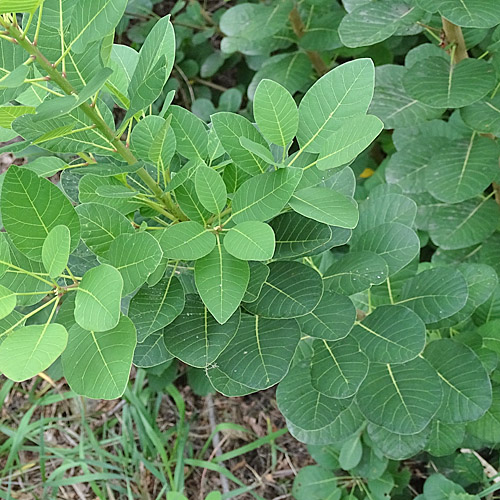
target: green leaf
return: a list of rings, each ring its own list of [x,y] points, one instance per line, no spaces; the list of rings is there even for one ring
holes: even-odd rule
[[[162,257],[162,251],[159,244],[155,238],[146,232],[140,232],[132,234],[122,234],[112,241],[108,251],[105,255],[105,261],[110,264],[119,271],[123,279],[123,295],[127,295],[135,290],[143,284],[147,278],[157,267]]]
[[[256,175],[265,171],[267,165],[264,160],[241,146],[239,138],[244,137],[268,149],[267,143],[252,123],[242,116],[227,112],[220,112],[211,116],[213,127],[224,149],[235,163],[244,171],[252,175]]]
[[[355,434],[344,442],[340,450],[339,459],[339,463],[342,469],[346,470],[350,470],[357,466],[361,460],[363,451],[363,447],[361,441],[360,434]]]
[[[487,134],[492,134],[496,136],[500,136],[500,93],[491,98],[476,102],[468,107],[461,108],[460,113],[462,118],[467,125],[477,132]],[[1,115],[1,108],[0,109],[0,117]]]
[[[439,457],[452,454],[461,445],[465,435],[465,424],[448,424],[435,419],[431,425],[431,432],[426,445],[426,449],[431,455]]]
[[[466,493],[463,487],[457,484],[440,474],[433,474],[424,482],[424,490],[425,500],[439,500],[442,498],[447,498],[452,499],[454,494]],[[468,500],[475,500],[474,497],[470,498],[470,495]]]
[[[211,366],[206,372],[212,385],[215,390],[228,397],[237,397],[247,395],[258,391],[236,381],[230,376],[221,370],[216,366]]]
[[[223,241],[225,249],[233,256],[243,260],[265,261],[272,258],[275,250],[275,236],[273,230],[269,225],[262,222],[254,221],[247,221],[238,224],[229,230],[225,236]]]
[[[314,353],[311,362],[311,380],[314,387],[321,393],[327,396],[339,399],[348,398],[355,395],[360,385],[366,376],[368,371],[369,362],[367,357],[361,350],[356,340],[350,335],[339,341],[331,342],[324,340],[315,340],[313,344]]]
[[[488,375],[480,360],[470,348],[451,339],[442,339],[431,342],[426,348],[424,354],[425,359],[433,366],[441,380],[443,398],[441,406],[436,416],[439,420],[448,423],[461,423],[476,420],[483,416],[490,407],[492,402],[492,396],[491,383]]]
[[[403,85],[403,78],[408,70],[402,66],[396,65],[389,64],[376,67],[376,84],[373,99],[369,111],[381,119],[384,123],[386,129],[390,129],[402,127],[410,127],[422,122],[427,126],[427,121],[441,116],[445,110],[442,108],[433,108],[409,96]]]
[[[288,167],[258,175],[244,182],[234,195],[232,207],[232,215],[234,222],[239,223],[251,220],[264,221],[277,215],[289,201],[302,176],[302,170]]]
[[[85,7],[79,6],[73,10],[73,14],[69,24],[70,28],[70,44],[75,52],[80,53],[84,51],[88,44],[97,40],[101,40],[104,34],[111,32],[119,22],[123,15],[127,4],[127,0],[94,0],[91,5]]]
[[[423,350],[425,346],[426,334],[425,325],[418,315],[409,309],[398,305],[384,305],[378,307],[353,329],[352,334],[358,341],[362,350],[371,361],[381,363],[404,363],[417,357]]]
[[[158,116],[152,115],[148,115],[139,121],[139,123],[133,128],[131,136],[131,149],[137,157],[146,161],[148,160],[152,162],[156,165],[160,165],[164,168],[168,167],[177,147],[177,143],[176,136],[168,121]]]
[[[101,264],[100,266],[90,269],[85,273],[76,293],[75,306],[75,319],[79,326],[87,330],[102,332],[115,328],[120,319],[120,302],[123,286],[123,280],[120,272],[111,266],[106,264]]]
[[[10,129],[12,123],[17,117],[22,116],[26,114],[35,114],[35,108],[30,106],[2,106],[0,109],[0,127]]]
[[[173,357],[167,350],[164,342],[163,331],[161,330],[150,335],[141,343],[137,343],[136,347],[134,351],[133,364],[138,367],[145,368],[149,368],[163,364],[173,359]]]
[[[256,300],[260,294],[263,285],[269,275],[270,271],[268,266],[260,262],[249,262],[250,274],[249,282],[245,294],[243,298],[243,302],[252,302]]]
[[[245,305],[246,309],[252,313],[267,318],[293,318],[306,315],[315,309],[323,295],[323,287],[321,277],[313,268],[298,262],[289,261],[280,261],[269,264],[270,273],[262,288],[258,299]]]
[[[325,291],[320,301],[313,311],[303,316],[296,318],[298,324],[303,335],[305,335],[330,341],[337,341],[347,336],[353,327],[356,317],[356,310],[351,300],[344,295],[329,291]]]
[[[359,215],[357,208],[357,204],[354,200],[328,188],[318,187],[309,187],[295,192],[289,202],[292,209],[304,216],[315,220],[321,222],[339,227],[353,229],[357,224]]]
[[[10,13],[34,12],[43,1],[44,0],[4,0],[0,9],[0,14]]]
[[[134,296],[130,302],[128,315],[136,327],[138,342],[145,342],[149,336],[171,323],[184,310],[185,298],[184,290],[178,278],[173,273],[168,276],[164,276],[158,283],[150,287],[144,284]]]
[[[163,330],[164,334],[164,342],[168,351],[183,362],[195,367],[204,368],[215,362],[237,332],[240,322],[240,313],[237,309],[222,326],[213,317],[197,295],[189,294],[186,298],[186,304],[181,314]]]
[[[62,325],[46,323],[42,325],[32,325],[19,328],[10,333],[0,346],[0,371],[9,378],[18,382],[28,379],[47,369],[59,356],[65,350],[68,339],[68,333]]]
[[[421,5],[425,9],[434,12],[437,10],[451,22],[459,26],[479,28],[487,28],[495,26],[500,23],[500,14],[493,4],[486,0],[440,0],[436,1],[430,0],[417,0],[417,4]]]
[[[204,303],[210,312],[220,324],[226,323],[239,306],[247,288],[250,273],[248,263],[235,258],[225,250],[222,244],[218,242],[215,248],[206,256],[196,261],[194,271],[196,287]]]
[[[495,87],[496,80],[493,67],[484,60],[472,59],[465,59],[457,64],[452,64],[440,57],[429,57],[414,64],[405,74],[403,78],[403,86],[410,96],[432,107],[439,108],[460,108],[471,104],[479,100]]]
[[[178,106],[173,105],[168,108],[168,116],[172,116],[172,120],[171,125],[176,137],[177,145],[177,151],[182,155],[189,159],[194,159],[198,158],[204,161],[208,155],[208,133],[204,122],[192,113],[185,109]]]
[[[384,455],[390,459],[395,460],[402,460],[407,459],[415,455],[423,449],[429,437],[430,430],[429,426],[417,434],[404,435],[391,432],[384,428],[370,423],[367,428],[368,434],[375,447],[381,450]]]
[[[440,380],[432,366],[422,358],[416,358],[406,363],[395,365],[373,363],[371,365],[367,376],[361,385],[356,397],[359,408],[368,421],[384,428],[391,432],[399,434],[415,434],[422,431],[429,423],[437,411],[441,403],[442,395]]]
[[[354,243],[351,247],[354,252],[365,251],[372,252],[382,257],[386,262],[389,271],[388,274],[390,276],[400,270],[412,261],[418,255],[420,248],[420,243],[418,237],[414,231],[406,226],[396,222],[382,224],[374,228],[367,230],[359,240]]]
[[[429,225],[428,229],[431,240],[438,246],[445,250],[451,250],[464,248],[472,246],[485,240],[495,231],[500,208],[494,201],[488,198],[481,199],[476,198],[452,205],[438,204],[429,220]]]
[[[207,210],[215,214],[221,213],[227,203],[227,192],[226,187],[222,178],[214,169],[204,166],[199,166],[196,170],[194,178],[196,192],[201,203]]]
[[[449,203],[457,203],[471,198],[483,192],[498,175],[498,159],[500,151],[495,142],[473,133],[470,140],[457,141],[441,149],[438,153],[434,155],[425,171],[426,186],[429,193],[437,199]]]
[[[104,332],[96,332],[86,330],[75,324],[69,331],[69,339],[67,347],[62,356],[62,364],[65,377],[72,390],[83,396],[96,399],[115,399],[122,395],[128,382],[136,341],[136,333],[133,323],[126,316],[121,316],[114,328]]]
[[[243,314],[237,333],[217,360],[218,367],[224,372],[230,374],[233,379],[254,389],[265,389],[279,382],[286,374],[300,338],[300,331],[295,320],[274,320]]]
[[[369,289],[374,284],[381,284],[387,279],[388,269],[385,259],[373,252],[361,251],[354,251],[346,254],[331,265],[326,271],[323,276],[325,288],[329,290],[347,295],[349,295]]]
[[[0,280],[9,269],[10,265],[12,262],[9,245],[6,233],[0,235]]]
[[[194,181],[188,178],[181,183],[175,190],[175,197],[182,211],[192,220],[204,225],[206,224],[211,215],[211,212],[205,209],[199,199],[196,190]]]
[[[330,398],[316,390],[312,384],[310,369],[310,363],[306,360],[292,367],[284,379],[282,380],[277,389],[276,396],[278,407],[286,419],[301,430],[312,431],[323,429],[329,426],[343,410],[349,406],[349,400],[343,399]]]
[[[158,241],[165,257],[178,260],[197,260],[209,254],[214,248],[216,244],[216,239],[214,234],[206,229],[198,223],[193,221],[187,221],[172,225],[161,231],[155,231],[154,235]]]
[[[40,178],[34,173],[29,170],[13,166],[15,167],[8,169],[3,183],[1,201],[1,208],[3,224],[15,246],[31,260],[42,261],[42,250],[43,244],[48,234],[55,226],[64,225],[68,227],[71,235],[70,250],[75,250],[80,238],[80,226],[78,217],[71,203],[54,184],[47,180]]]
[[[175,34],[170,20],[170,16],[165,16],[156,23],[149,33],[141,48],[136,66],[131,78],[128,88],[128,93],[131,103],[125,119],[129,118],[139,111],[147,107],[158,98],[170,74],[173,67],[175,55]]]
[[[300,500],[335,500],[339,498],[341,490],[337,488],[337,479],[332,471],[323,468],[315,465],[309,465],[300,469],[294,480],[293,487],[293,498]]]
[[[419,315],[425,323],[431,323],[450,316],[464,307],[468,296],[468,288],[463,274],[459,271],[455,269],[447,267],[438,267],[438,268],[426,270],[404,283],[398,303],[403,305],[411,309]]]
[[[71,236],[70,231],[67,226],[59,225],[52,228],[48,234],[42,246],[42,261],[45,268],[51,278],[57,278],[64,270],[68,262],[70,252]]]
[[[317,168],[321,170],[326,170],[339,167],[348,163],[355,159],[359,154],[369,146],[382,130],[384,125],[380,119],[373,115],[359,115],[345,120],[340,129],[333,133],[321,149],[316,163]]]
[[[298,111],[295,102],[289,92],[281,85],[271,80],[264,79],[260,81],[255,92],[253,106],[255,118],[260,131],[269,142],[285,147],[291,142],[297,133],[299,122]]]
[[[347,47],[361,47],[376,44],[390,37],[402,28],[409,26],[417,22],[425,15],[425,11],[420,8],[414,6],[413,2],[409,1],[405,1],[381,0],[382,1],[364,3],[344,17],[339,26],[339,33],[342,43]]]
[[[76,207],[76,211],[80,219],[82,240],[97,256],[104,256],[107,252],[112,242],[121,234],[133,234],[134,230],[129,220],[118,211],[108,206],[97,203],[82,203]]]
[[[329,141],[331,134],[340,128],[346,119],[366,112],[373,96],[374,80],[374,69],[373,62],[369,59],[358,59],[339,66],[329,72],[321,78],[310,88],[301,101],[299,108],[299,127],[297,135],[298,141],[302,149],[311,152],[319,152],[324,145]]]
[[[296,212],[290,211],[279,215],[271,220],[269,224],[275,233],[276,247],[274,257],[276,259],[282,259],[290,257],[298,257],[314,253],[318,249],[331,240],[332,236],[332,229],[327,225],[302,216]]]
[[[255,156],[260,158],[267,164],[274,164],[276,163],[269,148],[258,143],[254,142],[249,139],[245,137],[240,137],[240,145],[245,149]]]
[[[16,294],[4,286],[0,285],[0,319],[2,319],[9,315],[14,309],[17,303]]]

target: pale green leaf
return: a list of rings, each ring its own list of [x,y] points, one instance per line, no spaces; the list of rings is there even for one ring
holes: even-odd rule
[[[38,7],[44,0],[3,0],[0,9],[0,14],[9,13],[14,13],[31,12],[35,11]]]
[[[196,169],[194,179],[196,192],[201,203],[207,210],[215,214],[222,212],[227,202],[227,190],[221,175],[211,168],[204,166],[200,166]]]
[[[120,272],[111,266],[106,264],[101,264],[100,266],[90,269],[85,273],[76,293],[75,308],[75,319],[80,327],[89,330],[100,332],[106,331],[116,327],[120,318],[120,302],[123,286],[123,280]]]
[[[196,222],[192,221],[187,221],[175,224],[162,231],[157,231],[153,234],[157,239],[163,252],[164,256],[171,259],[194,260],[200,259],[210,253],[214,248],[216,244],[216,240],[215,235]]]
[[[340,129],[333,133],[321,149],[316,163],[317,168],[321,170],[326,170],[339,167],[348,163],[355,159],[359,154],[369,146],[382,130],[384,126],[381,120],[373,115],[359,115],[345,120]]]
[[[247,221],[238,224],[229,230],[225,236],[223,241],[225,249],[233,256],[243,260],[265,261],[272,258],[275,250],[275,236],[273,230],[269,225],[262,222],[254,221]]]
[[[208,133],[205,124],[196,115],[181,107],[172,105],[168,109],[168,116],[172,116],[171,127],[175,134],[177,145],[177,151],[182,155],[189,159],[193,159],[198,158],[204,161],[208,155]]]
[[[2,319],[9,315],[15,308],[17,303],[16,294],[4,286],[0,285],[0,319]],[[42,297],[42,295],[39,296]]]
[[[248,263],[234,257],[226,251],[222,244],[218,242],[217,246],[206,256],[196,261],[194,274],[197,289],[205,305],[219,323],[224,324],[233,314],[241,302],[247,287],[250,273]]]
[[[42,261],[46,270],[51,278],[57,278],[64,270],[68,262],[70,251],[71,235],[67,226],[59,225],[52,228],[48,234],[42,246]]]
[[[1,203],[2,221],[14,245],[29,258],[38,261],[42,261],[42,249],[44,241],[51,230],[58,225],[66,225],[71,233],[70,251],[75,250],[80,238],[80,226],[78,217],[71,203],[54,184],[47,180],[39,177],[29,170],[14,166],[6,172],[2,190]]]
[[[352,117],[366,112],[373,96],[374,80],[374,65],[370,59],[358,59],[339,66],[332,70],[317,81],[308,91],[301,101],[299,108],[299,127],[297,136],[301,149],[313,152],[319,152],[333,133],[342,126],[344,119]]]
[[[133,323],[126,316],[122,316],[114,328],[104,332],[96,332],[86,330],[75,324],[69,331],[69,338],[67,347],[62,356],[62,364],[65,377],[72,390],[86,397],[98,399],[115,399],[122,395],[128,382],[136,341],[136,333]]]
[[[357,466],[361,460],[363,451],[363,447],[361,442],[361,438],[359,434],[355,434],[344,442],[340,450],[339,459],[339,464],[343,470],[350,470]]]
[[[292,141],[297,132],[299,122],[297,106],[289,92],[281,85],[271,80],[264,79],[260,81],[255,92],[253,106],[255,119],[261,132],[267,140],[275,144],[285,147]]]
[[[10,333],[0,346],[0,371],[9,378],[19,382],[30,378],[47,369],[59,356],[65,349],[68,338],[68,333],[62,325],[46,323],[42,325],[32,325],[19,328]]]
[[[302,176],[302,170],[288,167],[279,169],[275,171],[257,175],[243,183],[234,195],[232,207],[232,216],[235,222],[239,223],[251,220],[264,221],[277,215],[284,207],[291,197]]]

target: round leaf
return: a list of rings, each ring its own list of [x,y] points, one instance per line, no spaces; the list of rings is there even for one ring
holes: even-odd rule
[[[243,260],[265,261],[272,258],[275,250],[275,236],[271,227],[267,224],[255,221],[248,221],[238,224],[230,229],[225,236],[223,241],[225,249],[233,256]]]

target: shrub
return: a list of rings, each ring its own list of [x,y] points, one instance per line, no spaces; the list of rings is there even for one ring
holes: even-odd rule
[[[225,110],[211,114],[209,125],[184,108],[173,104],[174,92],[164,90],[176,53],[175,32],[168,16],[153,25],[139,51],[113,43],[113,31],[125,12],[126,0],[82,4],[26,1],[8,1],[2,12],[26,10],[20,27],[12,13],[3,14],[0,124],[25,138],[14,150],[26,150],[32,161],[22,167],[12,166],[2,178],[0,259],[1,371],[12,380],[25,380],[48,368],[60,357],[65,378],[76,393],[95,398],[117,398],[124,392],[132,363],[139,367],[165,366],[174,358],[204,371],[215,389],[228,396],[244,395],[277,385],[277,402],[293,436],[313,446],[340,444],[341,467],[364,474],[373,459],[383,475],[388,459],[405,459],[424,449],[437,456],[450,454],[470,438],[481,444],[497,442],[500,394],[498,388],[499,265],[498,75],[499,16],[486,0],[476,7],[454,0],[403,2],[344,2],[347,12],[324,1],[243,3],[227,10],[220,19],[223,52],[244,54],[249,65],[261,61],[248,89],[252,119]],[[61,172],[58,187],[45,178]],[[364,152],[385,127],[375,148]],[[319,79],[311,85],[313,67]],[[337,65],[334,58],[353,59]],[[328,28],[336,18],[339,30]],[[289,64],[303,59],[303,68]]]

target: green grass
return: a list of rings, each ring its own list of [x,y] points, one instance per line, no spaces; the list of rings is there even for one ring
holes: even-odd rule
[[[211,430],[206,422],[201,422],[200,412],[186,409],[186,403],[177,388],[171,384],[166,387],[165,394],[153,390],[148,386],[144,371],[139,370],[120,401],[106,402],[92,402],[61,388],[62,383],[54,387],[40,378],[29,384],[16,384],[4,379],[0,390],[0,498],[11,499],[22,493],[33,499],[78,498],[118,499],[165,499],[167,491],[183,492],[190,498],[190,483],[206,494],[219,485],[221,475],[227,478],[230,491],[221,498],[263,498],[254,491],[259,485],[258,480],[247,484],[229,470],[226,463],[233,462],[261,447],[267,447],[265,451],[270,457],[271,469],[276,468],[278,455],[287,452],[274,441],[287,432],[285,428],[259,437],[244,427],[230,422],[219,423]],[[223,432],[247,437],[244,445],[218,455],[214,451],[214,437]]]

